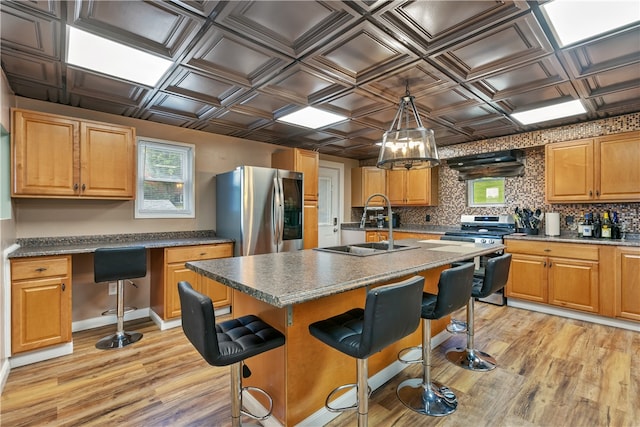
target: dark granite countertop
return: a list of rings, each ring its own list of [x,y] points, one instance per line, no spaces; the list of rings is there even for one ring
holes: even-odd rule
[[[416,247],[417,248],[391,253],[362,257],[318,251],[311,249],[299,251],[190,262],[186,264],[188,268],[267,303],[280,308],[391,280],[476,256],[495,252],[505,247],[500,245],[462,244],[458,242],[422,241],[415,239],[404,239],[395,242]]]
[[[212,229],[202,231],[169,232],[157,233],[144,233],[84,236],[58,237],[30,238],[18,239],[16,243],[21,246],[9,254],[8,258],[22,258],[27,257],[91,253],[100,247],[144,246],[148,248],[160,248],[233,242],[233,240],[216,237]]]
[[[568,243],[590,244],[618,246],[640,247],[640,235],[636,234],[631,234],[626,237],[625,240],[596,238],[578,238],[574,232],[569,234],[562,234],[559,236],[547,236],[543,234],[535,235],[529,235],[513,234],[504,236],[505,240],[522,240],[547,242]]]

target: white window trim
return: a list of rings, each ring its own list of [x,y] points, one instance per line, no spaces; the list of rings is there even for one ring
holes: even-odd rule
[[[136,182],[137,188],[135,204],[135,213],[134,217],[137,219],[150,218],[195,218],[195,145],[186,143],[158,139],[145,137],[137,137],[137,169]],[[186,161],[186,179],[184,184],[185,208],[181,210],[161,210],[151,211],[142,209],[142,204],[144,200],[144,162],[143,147],[147,146],[167,148],[187,152]]]

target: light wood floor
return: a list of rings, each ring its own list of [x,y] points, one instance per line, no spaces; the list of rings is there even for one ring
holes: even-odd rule
[[[415,364],[376,391],[371,398],[369,421],[371,426],[573,426],[640,426],[640,333],[511,308],[478,303],[476,307],[476,345],[498,358],[497,370],[485,373],[470,372],[452,365],[443,357],[446,349],[464,343],[464,335],[452,336],[434,351],[433,379],[444,383],[457,393],[460,404],[455,414],[441,418],[421,416],[406,409],[395,397],[395,386],[405,378],[419,376],[420,368]],[[1,426],[72,425],[189,426],[227,426],[230,415],[228,369],[211,367],[204,362],[187,341],[180,328],[160,332],[150,320],[126,323],[127,329],[144,332],[141,342],[117,351],[99,351],[94,348],[95,341],[114,330],[110,327],[74,333],[74,354],[12,370],[2,394],[0,420]],[[335,427],[356,425],[355,413],[349,412],[341,415],[328,425]],[[465,317],[462,310],[457,317]]]

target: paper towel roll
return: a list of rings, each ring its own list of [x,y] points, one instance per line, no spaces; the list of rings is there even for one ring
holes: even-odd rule
[[[551,212],[549,213],[545,213],[545,234],[549,236],[560,236],[560,217],[559,213]]]

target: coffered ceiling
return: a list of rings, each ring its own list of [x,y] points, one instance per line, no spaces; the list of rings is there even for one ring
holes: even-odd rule
[[[362,1],[250,1],[176,0],[168,2],[116,1],[1,1],[1,63],[13,91],[20,96],[210,132],[312,150],[353,159],[377,157],[377,143],[392,121],[407,82],[426,126],[433,128],[439,147],[576,122],[640,111],[640,23],[581,44],[560,49],[539,8],[540,1]],[[66,64],[66,23],[172,60],[174,64],[156,87],[149,87],[91,72]],[[587,114],[540,125],[520,126],[508,114],[550,103],[580,98],[588,110]],[[343,114],[349,119],[316,131],[275,121],[278,117],[308,105]]]

